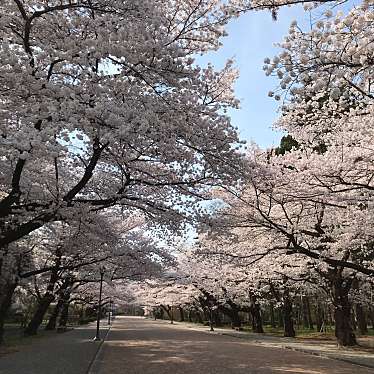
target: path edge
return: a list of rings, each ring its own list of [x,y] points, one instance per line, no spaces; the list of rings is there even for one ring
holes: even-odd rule
[[[333,360],[339,361],[347,363],[354,365],[371,369],[374,369],[374,365],[366,364],[364,363],[360,363],[356,361],[348,359],[349,358],[344,358],[333,356],[327,355],[329,354],[319,353],[314,351],[301,348],[293,347],[285,345],[284,344],[283,349],[285,349],[290,350],[310,355],[319,356],[317,357]]]
[[[107,338],[110,332],[113,325],[113,322],[108,328],[108,329],[104,337],[100,342],[95,354],[88,367],[85,373],[86,374],[94,374],[94,372],[92,370],[97,360],[97,359],[101,352],[103,345]]]
[[[302,353],[307,354],[313,356],[317,356],[321,358],[327,359],[334,360],[347,363],[354,365],[371,369],[374,369],[374,365],[367,364],[358,362],[347,358],[343,358],[335,356],[317,352],[315,351],[302,348],[294,347],[283,344],[280,346],[273,346],[272,347],[270,343],[269,347],[273,348],[284,349]],[[240,339],[246,340],[244,337],[223,332],[216,332],[217,335],[223,335],[233,337]],[[265,345],[260,342],[250,342],[250,344],[261,346]],[[207,330],[206,332],[210,333]]]

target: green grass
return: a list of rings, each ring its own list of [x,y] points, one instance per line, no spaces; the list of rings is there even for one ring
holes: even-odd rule
[[[296,338],[305,339],[312,339],[331,340],[335,340],[334,330],[334,326],[326,326],[325,331],[321,332],[317,331],[316,328],[312,330],[302,327],[298,328],[295,325]],[[278,327],[274,328],[269,325],[265,325],[264,328],[265,333],[276,336],[283,336],[283,327]],[[374,329],[369,329],[367,334],[364,336],[374,336]],[[245,326],[244,331],[252,331],[249,326]],[[360,337],[359,331],[355,331],[356,337]]]

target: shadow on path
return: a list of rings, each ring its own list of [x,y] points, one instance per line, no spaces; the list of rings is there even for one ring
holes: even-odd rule
[[[170,325],[133,317],[123,317],[118,319],[102,349],[97,361],[93,367],[92,374],[194,374],[245,374],[266,373],[353,374],[368,374],[372,371],[345,363],[321,358],[281,349],[257,346],[228,336],[217,335],[184,329]]]

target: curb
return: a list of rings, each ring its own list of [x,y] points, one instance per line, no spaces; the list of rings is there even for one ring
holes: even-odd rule
[[[108,329],[104,337],[100,342],[96,352],[87,369],[86,374],[94,374],[94,372],[92,370],[95,363],[100,353],[101,353],[102,347],[108,336],[111,329],[113,325],[113,322],[108,328]]]
[[[271,344],[267,346],[274,348],[285,349],[310,355],[320,357],[320,358],[334,360],[343,362],[358,366],[367,368],[374,369],[374,365],[362,363],[346,358],[342,358],[337,356],[325,354],[326,353],[321,353],[314,351],[302,348],[295,347],[286,345],[276,346],[272,346]],[[245,336],[241,336],[223,332],[224,333],[217,332],[217,334],[222,335],[233,337],[246,340]],[[263,342],[259,341],[253,341],[251,344],[264,346]]]
[[[335,360],[347,363],[354,365],[371,369],[374,369],[374,365],[362,363],[352,360],[348,358],[343,358],[336,356],[326,354],[302,348],[295,347],[286,345],[274,345],[274,346],[269,343],[268,347],[281,349],[285,349],[306,354],[319,357],[325,359]],[[233,337],[239,339],[247,340],[250,344],[263,346],[267,344],[265,344],[259,340],[251,341],[244,336],[241,336],[237,334],[231,334],[228,332],[214,331],[214,334],[218,335],[225,336]],[[202,331],[200,332],[213,333],[209,331]],[[192,327],[187,327],[192,329]]]
[[[294,351],[310,355],[317,356],[321,358],[334,360],[348,363],[354,365],[371,369],[374,369],[374,365],[367,364],[358,362],[353,360],[330,355],[309,350],[301,348],[293,347],[285,345],[281,348]]]

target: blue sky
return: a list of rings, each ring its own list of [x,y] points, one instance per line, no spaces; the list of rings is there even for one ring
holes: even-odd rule
[[[304,12],[301,7],[281,8],[278,16],[278,20],[274,22],[269,11],[253,12],[243,15],[229,24],[227,30],[230,35],[222,40],[223,46],[219,51],[209,54],[198,59],[199,63],[212,62],[217,68],[221,68],[226,60],[233,57],[240,72],[240,76],[235,87],[237,96],[241,101],[241,109],[230,112],[234,125],[239,127],[241,139],[252,140],[262,147],[278,146],[282,134],[271,129],[272,124],[277,117],[277,111],[278,103],[273,99],[268,97],[268,92],[276,87],[278,81],[273,77],[267,77],[262,69],[264,57],[272,57],[279,51],[273,44],[279,42],[287,35],[289,26],[292,20],[296,19],[300,25],[308,21],[308,13]]]

